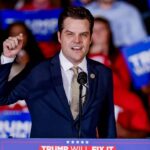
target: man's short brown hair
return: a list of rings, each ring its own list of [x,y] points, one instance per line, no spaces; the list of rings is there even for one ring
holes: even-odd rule
[[[87,19],[89,21],[90,27],[90,32],[92,35],[94,22],[94,17],[92,15],[89,10],[83,7],[67,7],[67,8],[63,10],[59,17],[58,22],[58,29],[60,33],[62,31],[64,27],[63,26],[64,20],[69,17],[70,17],[74,19]]]

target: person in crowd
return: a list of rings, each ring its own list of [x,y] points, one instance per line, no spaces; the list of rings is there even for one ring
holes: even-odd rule
[[[121,0],[127,2],[133,5],[138,8],[138,9],[142,14],[150,10],[148,9],[150,8],[149,5],[149,0]]]
[[[137,9],[133,6],[123,1],[113,0],[97,0],[87,5],[86,4],[86,8],[90,10],[91,12],[95,17],[100,16],[104,17],[110,21],[111,26],[114,38],[114,40],[115,46],[120,47],[128,46],[143,40],[147,37],[147,35],[143,21],[141,15]]]
[[[15,37],[8,37],[3,44],[3,55],[1,55],[0,75],[1,73],[0,82],[0,105],[15,103],[19,99],[25,99],[31,115],[32,124],[31,131],[31,137],[38,138],[96,138],[98,130],[100,138],[116,138],[116,131],[114,113],[112,78],[111,70],[102,64],[89,59],[85,56],[88,52],[91,40],[94,22],[94,19],[89,10],[83,7],[69,7],[63,10],[58,20],[58,40],[61,45],[61,52],[52,58],[38,65],[30,71],[29,75],[12,89],[8,88],[7,84],[7,80],[13,60],[22,48],[23,42],[23,35],[21,34]],[[84,88],[83,89],[81,94],[79,90],[79,85]],[[80,94],[80,104],[79,101],[79,92]],[[79,103],[81,109],[79,110]]]
[[[15,59],[15,62],[12,67],[9,77],[10,80],[15,76],[21,72],[26,66],[28,69],[28,66],[33,66],[42,61],[43,59],[44,61],[44,57],[40,48],[39,47],[37,42],[34,36],[31,31],[24,22],[15,22],[11,24],[10,24],[5,31],[5,38],[9,36],[14,37],[18,35],[19,33],[23,33],[24,36],[22,49],[20,51],[17,55]]]
[[[150,23],[150,10],[149,12],[150,8],[150,0],[122,0],[129,3],[137,8],[140,12],[142,16],[142,18],[144,22],[148,35],[150,35],[150,27],[149,29]]]
[[[132,92],[130,88],[131,86],[131,78],[125,61],[122,54],[119,49],[118,49],[114,46],[112,34],[110,26],[108,20],[105,19],[101,17],[96,17],[98,18],[95,18],[93,31],[92,42],[90,50],[88,54],[88,57],[95,60],[100,62],[111,68],[113,72],[114,91],[114,95],[115,111],[116,117],[117,133],[118,137],[123,138],[137,138],[146,137],[149,135],[150,131],[150,124],[149,120],[148,115],[140,98],[137,94]]]
[[[11,82],[9,82],[9,87],[13,86],[14,83],[18,83],[19,82],[30,72],[31,68],[32,68],[43,60],[44,60],[44,57],[38,45],[34,36],[28,27],[22,22],[15,22],[11,24],[10,24],[4,32],[3,35],[4,37],[2,38],[5,38],[9,36],[14,37],[18,35],[19,33],[23,33],[24,36],[22,49],[20,51],[16,56],[15,60],[11,68],[10,74],[9,75],[8,80],[11,80]],[[27,107],[24,101],[19,101],[9,106],[0,106],[0,110],[2,111],[7,110],[26,110],[27,108]]]
[[[22,7],[19,7],[18,10],[21,11],[28,11],[28,10],[32,11],[39,10],[50,11],[54,9],[61,9],[63,6],[61,1],[59,0],[60,1],[48,0],[33,0],[29,1],[26,1]],[[49,58],[53,56],[59,51],[60,46],[58,42],[55,37],[56,32],[55,34],[54,32],[51,39],[46,41],[44,40],[42,40],[38,41],[38,44],[41,49],[43,54],[45,58]],[[68,0],[64,0],[62,1],[66,1]],[[45,11],[45,15],[47,15],[46,13]],[[45,27],[44,23],[43,26]],[[49,12],[52,13],[54,12]],[[47,32],[49,32],[48,30]],[[49,26],[50,28],[50,25]]]

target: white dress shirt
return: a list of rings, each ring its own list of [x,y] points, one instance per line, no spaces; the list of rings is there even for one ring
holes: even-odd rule
[[[13,62],[15,58],[12,58],[6,57],[3,55],[2,54],[0,58],[1,64],[2,64],[12,63]]]
[[[60,62],[61,68],[62,77],[63,81],[63,86],[68,100],[69,104],[71,100],[71,83],[73,75],[73,71],[71,69],[74,65],[66,58],[62,52],[62,50],[59,55]],[[78,66],[80,68],[79,72],[84,71],[84,72],[88,73],[87,68],[87,62],[85,58],[83,60]],[[85,94],[86,90],[85,86],[84,88],[83,86],[83,95]]]

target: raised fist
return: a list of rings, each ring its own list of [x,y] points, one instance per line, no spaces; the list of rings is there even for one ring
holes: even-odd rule
[[[7,57],[12,58],[16,56],[22,48],[23,44],[23,34],[20,33],[18,36],[12,37],[8,37],[8,39],[6,39],[3,43],[3,55]]]

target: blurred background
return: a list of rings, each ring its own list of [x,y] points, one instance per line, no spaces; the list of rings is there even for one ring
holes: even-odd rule
[[[111,68],[113,72],[114,92],[114,102],[117,133],[118,138],[150,138],[150,0],[0,0],[0,52],[2,52],[2,42],[9,36],[15,36],[22,32],[24,36],[24,44],[22,49],[15,59],[9,77],[10,84],[9,87],[12,87],[14,82],[20,82],[28,73],[33,67],[42,61],[53,56],[60,51],[60,46],[57,40],[57,20],[62,9],[68,6],[83,6],[90,10],[95,18],[92,40],[92,43],[88,55],[89,58],[98,61]],[[0,138],[28,138],[30,134],[31,122],[30,114],[24,100],[20,100],[16,103],[8,106],[0,106]]]

